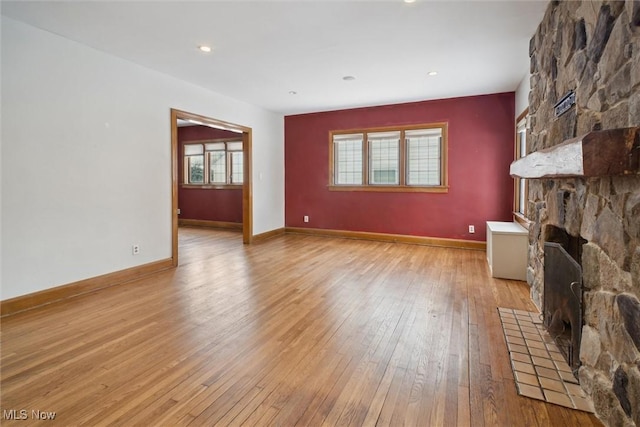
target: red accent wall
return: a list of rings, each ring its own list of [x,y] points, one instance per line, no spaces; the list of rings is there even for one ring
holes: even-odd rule
[[[188,219],[242,223],[242,189],[214,189],[184,188],[179,185],[178,194],[178,206],[181,211],[179,218]],[[180,185],[183,182],[183,164],[182,160],[184,143],[219,138],[237,137],[238,134],[205,126],[187,126],[178,128],[179,159],[178,173]]]
[[[509,176],[509,167],[514,155],[515,93],[497,94],[287,116],[285,120],[285,226],[385,233],[482,241],[486,240],[486,221],[512,221],[512,213],[514,180]],[[329,191],[329,131],[401,125],[433,123],[448,122],[448,193],[402,193]],[[475,226],[476,234],[467,233],[470,224]],[[303,215],[309,215],[310,223],[303,223]]]

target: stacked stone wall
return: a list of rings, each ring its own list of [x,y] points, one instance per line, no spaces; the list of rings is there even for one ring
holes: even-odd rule
[[[584,277],[584,322],[579,375],[582,387],[593,397],[597,414],[605,424],[620,426],[640,426],[640,175],[612,177],[529,180],[527,216],[531,220],[528,276],[532,299],[541,309],[543,298],[544,246],[550,226],[562,228],[569,234],[587,241],[582,250],[582,262]],[[528,153],[557,145],[568,139],[596,130],[640,126],[640,1],[622,1],[555,1],[550,3],[544,18],[530,43],[531,68],[530,121],[528,132]],[[554,114],[554,106],[569,90],[576,93],[576,105],[557,119]]]

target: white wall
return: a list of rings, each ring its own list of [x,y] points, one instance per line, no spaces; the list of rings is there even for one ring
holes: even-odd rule
[[[527,72],[519,84],[515,94],[515,114],[516,118],[520,116],[525,109],[527,109],[529,105],[530,79],[530,74]]]
[[[2,276],[0,300],[171,257],[170,107],[253,128],[253,203],[254,235],[284,226],[284,121],[282,116],[212,92],[2,16],[2,214]],[[141,254],[134,257],[131,253],[132,243],[140,244]]]

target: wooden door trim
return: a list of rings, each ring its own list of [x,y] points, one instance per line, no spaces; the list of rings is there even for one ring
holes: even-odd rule
[[[177,213],[178,205],[178,185],[179,181],[178,172],[178,162],[179,162],[177,122],[178,119],[197,121],[198,122],[228,129],[242,132],[243,146],[244,176],[242,188],[243,194],[243,227],[243,243],[250,244],[253,236],[252,197],[251,167],[252,155],[252,128],[176,109],[171,109],[171,153],[172,209],[171,213],[172,223],[172,255],[173,265],[177,267],[178,261],[178,217]]]

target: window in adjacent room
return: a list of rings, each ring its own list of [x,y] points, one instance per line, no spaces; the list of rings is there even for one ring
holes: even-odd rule
[[[204,148],[202,144],[190,144],[184,146],[185,170],[185,183],[192,184],[204,184]]]
[[[217,140],[215,141],[206,141],[194,143],[188,143],[184,145],[184,184],[216,187],[230,185],[241,185],[243,182],[243,160],[242,141],[225,141]]]
[[[229,184],[242,184],[244,172],[243,167],[243,147],[241,141],[234,142],[227,142],[227,151],[229,166],[230,164]]]
[[[213,184],[227,184],[226,163],[227,163],[226,144],[222,142],[220,143],[206,143],[205,146],[208,158],[208,163],[209,179],[208,183]]]
[[[447,192],[446,154],[447,150],[447,125],[442,123],[390,128],[365,129],[345,132],[335,131],[330,134],[330,190],[367,191],[424,191]]]

